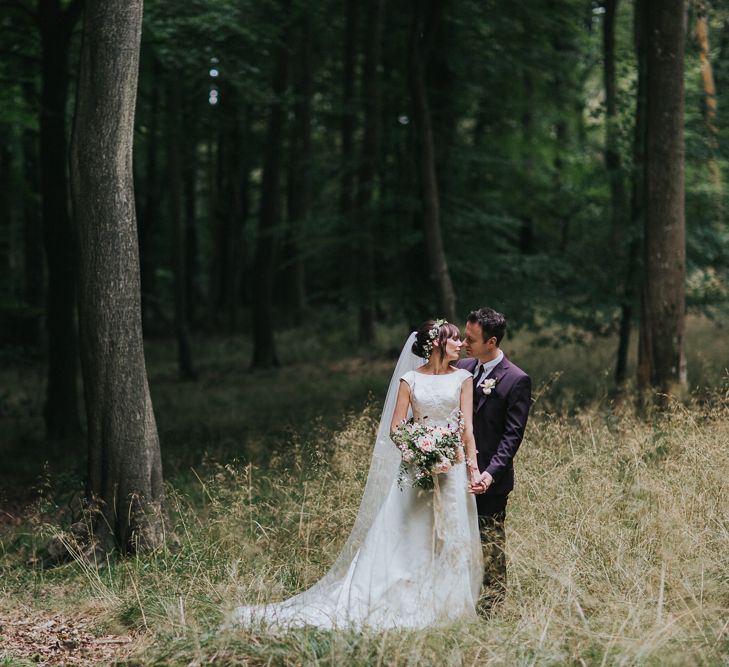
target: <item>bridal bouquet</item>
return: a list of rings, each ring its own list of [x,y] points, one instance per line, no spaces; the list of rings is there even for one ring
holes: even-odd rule
[[[390,437],[401,452],[402,458],[398,480],[398,484],[401,489],[406,480],[412,480],[412,486],[428,490],[434,489],[434,475],[447,473],[454,464],[462,460],[462,451],[461,434],[463,422],[460,412],[456,412],[453,421],[443,425],[432,426],[422,422],[415,422],[413,418],[401,422]]]

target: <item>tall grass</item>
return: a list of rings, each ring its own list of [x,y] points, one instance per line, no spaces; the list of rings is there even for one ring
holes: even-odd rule
[[[729,488],[729,406],[720,400],[714,408],[676,406],[672,412],[649,421],[636,419],[629,411],[589,408],[567,418],[535,413],[518,459],[518,483],[508,509],[509,596],[491,620],[426,632],[359,634],[304,630],[273,636],[241,630],[218,632],[217,627],[236,604],[283,598],[307,587],[321,576],[338,553],[356,512],[374,427],[373,411],[352,417],[344,429],[311,443],[310,448],[273,459],[267,470],[250,465],[211,465],[198,482],[204,502],[193,504],[187,496],[170,487],[171,535],[165,550],[95,571],[74,563],[61,571],[28,573],[19,562],[24,549],[15,550],[2,566],[3,605],[45,600],[44,604],[87,607],[108,625],[121,624],[144,630],[138,664],[204,664],[214,657],[225,664],[434,664],[537,664],[654,665],[726,664],[729,657]]]
[[[688,405],[676,403],[668,413],[638,418],[627,402],[612,403],[603,389],[613,354],[608,341],[595,341],[589,355],[580,348],[552,347],[518,337],[509,343],[513,359],[534,373],[537,400],[517,462],[517,486],[509,502],[507,525],[509,592],[505,602],[490,620],[424,632],[332,633],[308,629],[270,636],[244,629],[222,632],[217,629],[235,605],[283,598],[309,587],[327,570],[346,538],[358,507],[377,419],[378,402],[366,403],[367,387],[385,384],[390,361],[332,359],[321,365],[300,363],[290,377],[256,375],[254,379],[274,396],[247,395],[244,382],[232,401],[212,381],[206,388],[164,386],[165,360],[152,358],[151,371],[162,416],[163,442],[174,452],[178,432],[182,449],[193,442],[183,429],[197,419],[213,446],[238,428],[238,404],[250,422],[246,443],[261,455],[235,461],[236,446],[222,446],[187,472],[181,463],[167,488],[168,540],[164,550],[130,559],[113,561],[99,570],[78,562],[50,571],[38,567],[37,548],[66,521],[51,493],[24,525],[0,532],[0,613],[21,614],[26,610],[58,609],[92,618],[99,632],[138,630],[139,644],[133,664],[360,665],[729,665],[729,402],[722,379],[727,344],[703,324],[693,327],[694,340],[716,343],[690,346],[689,357],[704,354],[703,378],[711,378],[715,388]],[[333,404],[343,411],[359,403],[360,407],[328,421],[316,419],[315,412]],[[234,352],[215,376],[223,387],[236,384],[226,369],[241,358]],[[283,409],[288,425],[268,438],[269,426],[256,418],[274,419]]]

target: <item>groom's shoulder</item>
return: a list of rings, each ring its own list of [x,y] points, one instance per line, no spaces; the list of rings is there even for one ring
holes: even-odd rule
[[[507,360],[509,365],[508,372],[516,379],[524,377],[529,378],[529,375],[515,363],[511,359],[507,357]]]
[[[461,359],[456,362],[455,367],[461,369],[468,370],[470,373],[471,368],[474,364],[474,360],[470,358],[464,358],[466,359]]]

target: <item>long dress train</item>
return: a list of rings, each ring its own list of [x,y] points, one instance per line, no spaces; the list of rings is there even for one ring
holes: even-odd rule
[[[308,590],[284,601],[262,605],[237,607],[232,614],[231,623],[246,625],[264,624],[278,629],[311,625],[326,629],[349,627],[360,629],[420,628],[447,623],[459,618],[474,618],[481,579],[481,554],[475,498],[469,494],[465,463],[455,465],[449,472],[438,476],[438,492],[421,490],[406,486],[401,491],[395,477],[400,454],[388,455],[387,474],[388,487],[376,504],[369,503],[370,483],[378,473],[372,470],[360,513],[375,510],[372,516],[359,529],[362,535],[357,537],[357,524],[342,554],[328,574]],[[410,384],[412,412],[417,422],[426,419],[429,425],[444,424],[453,419],[459,405],[461,386],[471,373],[458,369],[446,375],[428,375],[411,370],[398,377]]]

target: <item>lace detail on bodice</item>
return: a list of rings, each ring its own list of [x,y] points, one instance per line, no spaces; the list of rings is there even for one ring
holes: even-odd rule
[[[446,375],[428,375],[414,371],[410,371],[404,374],[401,379],[407,382],[411,391],[411,404],[413,411],[413,415],[416,421],[423,421],[426,417],[429,424],[444,424],[453,419],[454,413],[460,408],[460,398],[461,386],[466,379],[473,376],[466,370],[457,368],[454,372]]]

